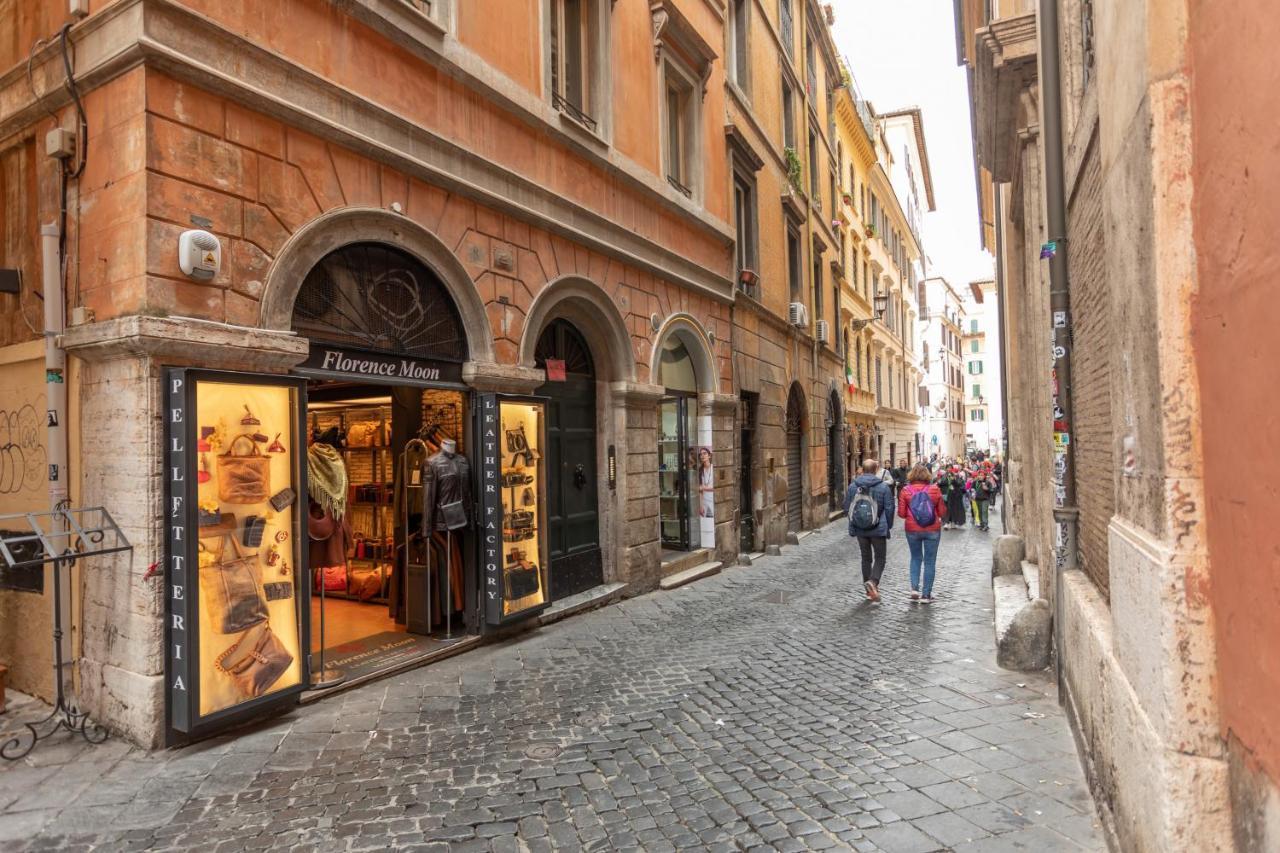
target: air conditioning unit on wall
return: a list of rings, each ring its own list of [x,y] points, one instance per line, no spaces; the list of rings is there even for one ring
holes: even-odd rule
[[[796,327],[807,328],[809,324],[807,306],[801,302],[793,302],[789,304],[789,313],[788,320],[789,324]]]
[[[819,343],[827,344],[829,340],[829,325],[827,320],[818,320],[816,324],[816,338]]]

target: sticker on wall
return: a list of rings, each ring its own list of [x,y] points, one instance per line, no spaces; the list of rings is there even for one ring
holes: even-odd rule
[[[1062,329],[1067,327],[1067,311],[1053,311],[1053,329]]]
[[[1070,435],[1066,432],[1054,432],[1054,440],[1055,452],[1065,452],[1070,443]]]
[[[1067,351],[1064,346],[1059,345],[1053,347],[1053,355],[1055,362],[1065,358]]]
[[[1042,260],[1055,258],[1057,251],[1057,241],[1049,241],[1041,245],[1040,258]]]

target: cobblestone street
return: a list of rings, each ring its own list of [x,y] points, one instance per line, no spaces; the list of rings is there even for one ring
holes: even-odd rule
[[[881,605],[865,603],[843,523],[836,523],[750,568],[733,568],[690,587],[640,597],[304,707],[246,733],[152,756],[114,740],[90,749],[58,735],[16,766],[0,768],[0,850],[161,849],[479,850],[616,849],[975,851],[1105,849],[1064,715],[1055,700],[1052,677],[998,671],[992,641],[989,536],[971,530],[945,534],[933,606],[911,605],[906,594],[907,543],[895,529]]]

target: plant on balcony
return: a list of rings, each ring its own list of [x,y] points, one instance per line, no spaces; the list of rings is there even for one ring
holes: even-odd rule
[[[802,165],[797,152],[793,147],[787,147],[783,149],[786,163],[788,180],[795,189],[802,192]]]
[[[875,225],[869,223],[865,225],[865,233],[868,238],[873,238],[877,236],[877,230]]]
[[[844,204],[852,207],[853,203],[851,193],[846,192],[842,194]]]

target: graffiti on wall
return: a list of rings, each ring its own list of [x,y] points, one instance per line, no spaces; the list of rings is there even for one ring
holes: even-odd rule
[[[45,422],[33,405],[27,404],[15,409],[0,409],[0,495],[15,495],[25,492],[37,492],[46,485],[47,452],[44,446]]]

